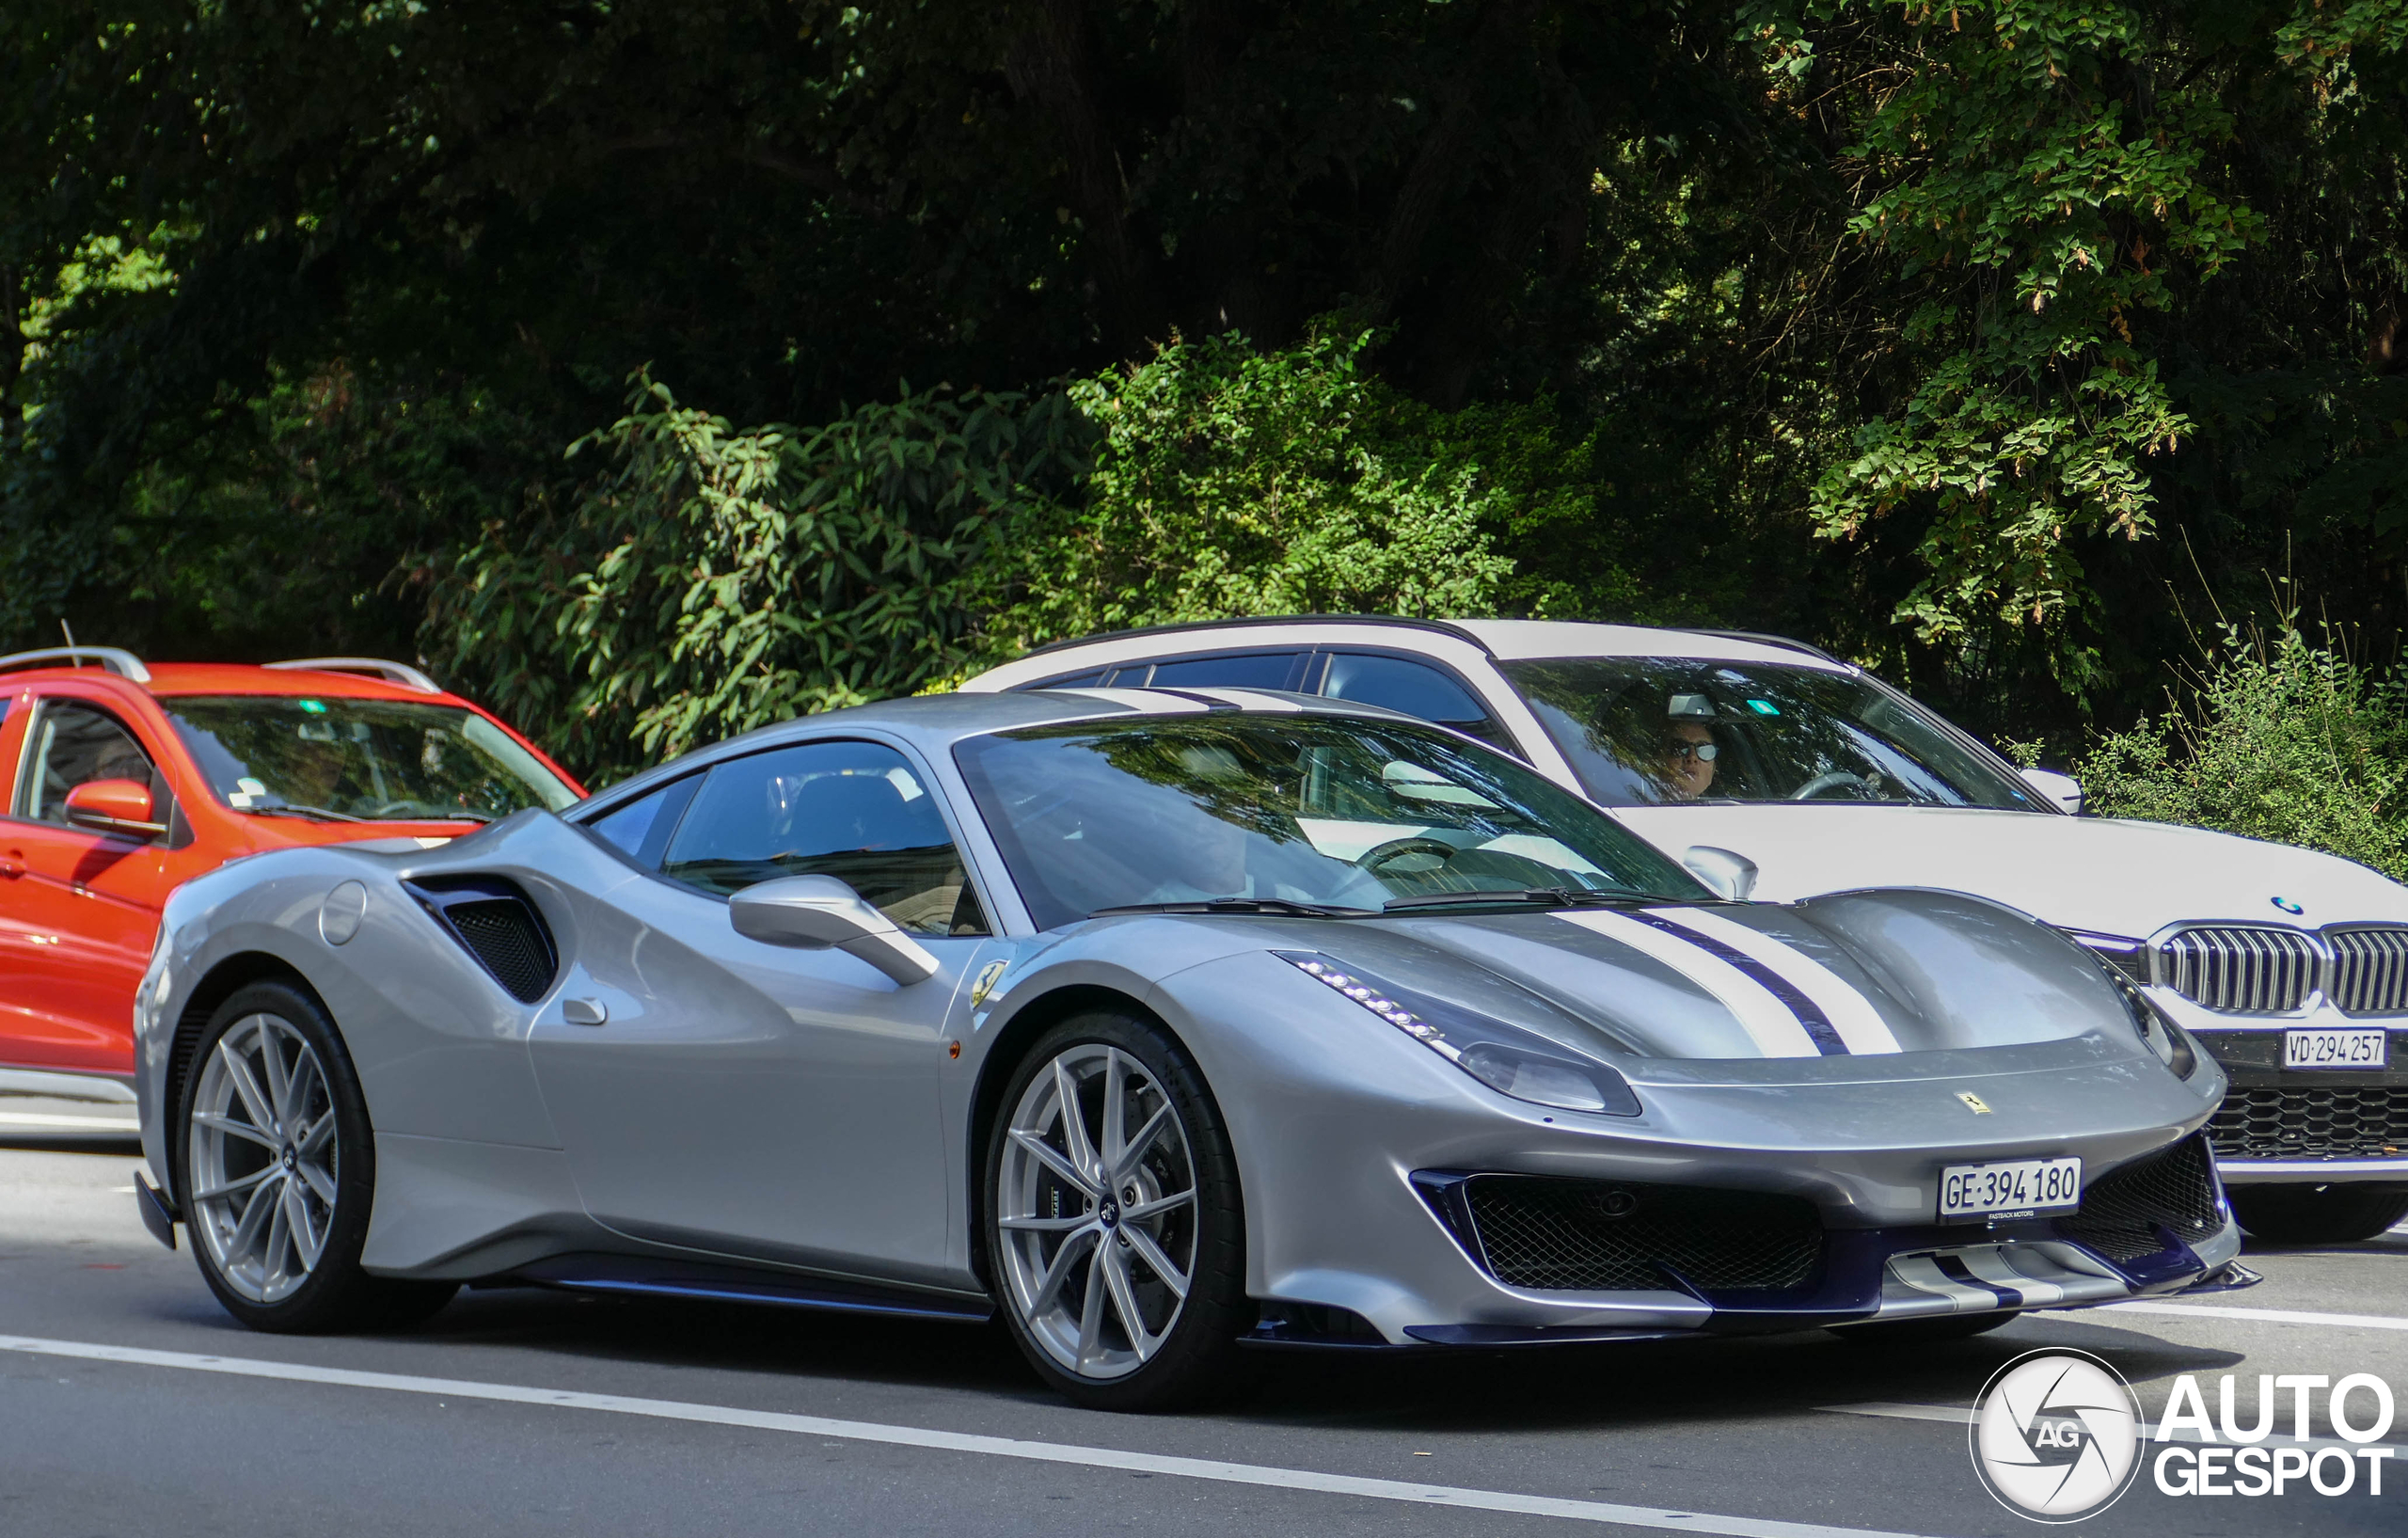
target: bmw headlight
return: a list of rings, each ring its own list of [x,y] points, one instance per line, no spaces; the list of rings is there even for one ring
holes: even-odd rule
[[[1281,952],[1275,955],[1433,1050],[1479,1081],[1513,1098],[1555,1108],[1618,1116],[1637,1116],[1642,1110],[1634,1092],[1616,1070],[1601,1062],[1576,1060],[1566,1049],[1532,1033],[1472,1010],[1398,987],[1316,953]]]

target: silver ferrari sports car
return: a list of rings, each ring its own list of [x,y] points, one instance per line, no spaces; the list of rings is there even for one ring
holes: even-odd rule
[[[2006,907],[1937,890],[1857,891],[1783,906],[1735,901],[1735,857],[1699,859],[1724,895],[1518,762],[1445,729],[1338,702],[1253,692],[1092,690],[914,699],[808,718],[692,753],[562,815],[530,809],[439,848],[407,840],[289,848],[204,875],[172,896],[136,1009],[146,1222],[171,1245],[182,1223],[209,1288],[246,1324],[287,1331],[407,1322],[473,1280],[1006,1322],[1040,1375],[1084,1403],[1141,1408],[1205,1392],[1243,1345],[1478,1349],[1823,1327],[1886,1339],[1968,1335],[2026,1309],[2239,1283],[2238,1241],[2201,1133],[2225,1086],[2212,1060],[2084,950]]]

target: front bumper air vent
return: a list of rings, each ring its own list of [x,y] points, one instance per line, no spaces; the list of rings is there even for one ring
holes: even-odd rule
[[[1815,1277],[1823,1254],[1824,1233],[1818,1210],[1804,1198],[1764,1193],[1515,1175],[1476,1175],[1454,1183],[1442,1213],[1471,1229],[1468,1236],[1491,1274],[1509,1286],[1537,1291],[1665,1290],[1683,1284],[1702,1292],[1785,1292],[1804,1287]]]
[[[2223,1228],[2211,1155],[2206,1136],[2195,1134],[2165,1150],[2106,1174],[2093,1185],[2073,1215],[2056,1220],[2057,1232],[2114,1262],[2125,1262],[2168,1250],[2167,1235],[2187,1245],[2204,1242]]]
[[[551,933],[534,904],[515,883],[493,877],[464,877],[407,883],[410,893],[457,943],[473,956],[502,989],[521,1004],[534,1004],[550,990],[558,970],[558,951]]]

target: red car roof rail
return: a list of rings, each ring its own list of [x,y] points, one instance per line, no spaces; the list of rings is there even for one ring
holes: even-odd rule
[[[425,693],[441,693],[442,690],[426,673],[406,664],[385,659],[347,657],[328,657],[278,661],[262,664],[268,669],[281,671],[311,671],[370,674],[397,685]]]
[[[105,671],[136,683],[148,683],[152,675],[139,658],[122,648],[76,645],[34,650],[0,657],[0,673],[55,666],[63,663],[79,668],[88,662],[96,663]]]

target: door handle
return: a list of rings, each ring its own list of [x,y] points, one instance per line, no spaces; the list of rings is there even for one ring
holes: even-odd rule
[[[600,1026],[608,1022],[608,1010],[601,1001],[593,999],[566,998],[562,1003],[562,1018],[565,1023],[585,1026]]]
[[[24,875],[25,868],[23,863],[24,858],[21,850],[9,850],[6,856],[0,856],[0,878],[16,878]]]

